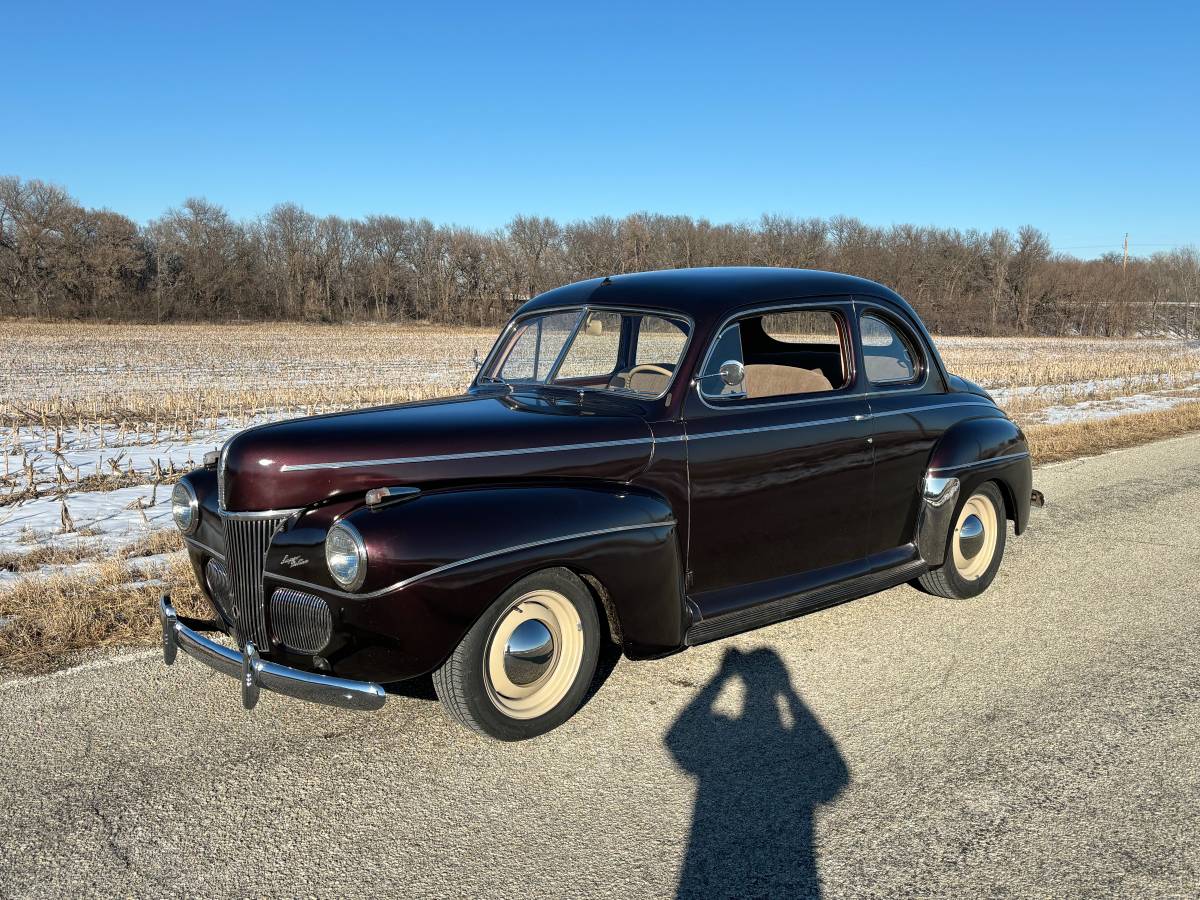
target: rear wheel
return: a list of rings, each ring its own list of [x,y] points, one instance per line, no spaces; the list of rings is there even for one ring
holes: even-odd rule
[[[1003,499],[996,484],[988,481],[962,502],[956,511],[948,541],[945,564],[920,576],[918,580],[922,588],[935,595],[956,599],[964,599],[979,595],[993,582],[1002,560],[1007,530]]]
[[[602,633],[592,596],[578,578],[565,569],[550,569],[527,577],[505,592],[468,632],[447,662],[432,675],[437,695],[452,717],[467,727],[500,740],[513,741],[537,736],[565,722],[579,707],[595,673]]]

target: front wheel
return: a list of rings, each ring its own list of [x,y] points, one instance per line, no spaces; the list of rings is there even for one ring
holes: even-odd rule
[[[932,594],[953,599],[965,599],[979,595],[988,588],[997,574],[1004,552],[1007,528],[1003,499],[995,483],[988,481],[963,501],[956,512],[948,539],[946,557],[943,565],[920,576],[918,580],[921,587]]]
[[[432,675],[436,693],[451,716],[466,727],[500,740],[513,741],[534,737],[555,728],[572,716],[582,702],[595,673],[602,633],[595,605],[588,590],[578,578],[565,569],[551,569],[526,577],[504,593],[476,622],[447,661]]]

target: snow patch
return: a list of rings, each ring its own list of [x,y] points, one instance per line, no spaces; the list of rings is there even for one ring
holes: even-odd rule
[[[992,388],[986,382],[982,385],[992,396],[998,404],[1004,404],[1016,398],[1036,396],[1047,396],[1052,397],[1116,391],[1133,388],[1155,386],[1165,389],[1194,389],[1200,378],[1200,371],[1179,375],[1159,375],[1125,376],[1103,379],[1095,379],[1044,385],[1027,385],[1006,388],[1000,387]]]
[[[45,537],[36,540],[36,545],[57,544],[62,545],[83,540],[94,541],[99,552],[114,551],[124,546],[135,543],[153,530],[171,526],[170,486],[140,485],[116,490],[70,493],[66,499],[66,505],[76,532],[62,532],[62,501],[56,498],[44,497],[0,508],[0,552],[27,552],[31,547],[27,532],[44,533]]]
[[[1049,407],[1038,411],[1022,418],[1024,422],[1054,425],[1109,419],[1129,414],[1168,410],[1183,404],[1198,401],[1200,397],[1142,393],[1134,395],[1103,400],[1082,401],[1075,404]]]

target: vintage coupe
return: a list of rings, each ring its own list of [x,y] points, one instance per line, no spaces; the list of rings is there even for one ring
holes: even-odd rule
[[[1008,520],[1020,535],[1040,495],[1032,490],[1029,451],[1023,434],[981,388],[947,371],[926,329],[904,299],[877,283],[823,271],[717,267],[620,275],[576,283],[541,294],[517,310],[463,396],[274,423],[243,430],[176,485],[172,504],[198,580],[216,613],[210,622],[180,618],[166,596],[161,603],[164,656],[169,665],[180,650],[240,680],[244,705],[253,708],[261,689],[354,709],[377,709],[386,699],[382,685],[431,673],[437,694],[455,720],[505,741],[531,737],[563,723],[579,707],[593,679],[602,642],[612,642],[631,658],[658,657],[912,581],[940,597],[969,598],[987,589],[1002,561]],[[205,628],[234,638],[237,651],[201,635]]]

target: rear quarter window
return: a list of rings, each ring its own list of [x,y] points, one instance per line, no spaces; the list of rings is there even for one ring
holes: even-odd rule
[[[919,374],[918,356],[912,343],[899,329],[879,316],[867,313],[860,318],[860,331],[862,341],[865,373],[869,381],[876,385],[914,382]]]

